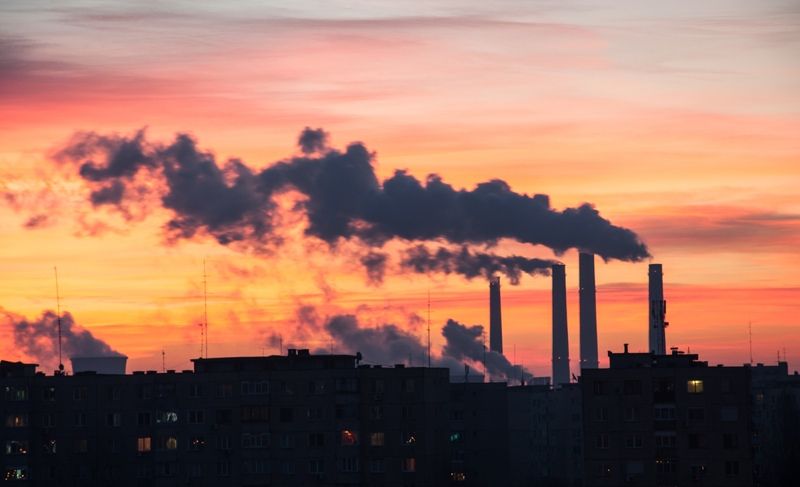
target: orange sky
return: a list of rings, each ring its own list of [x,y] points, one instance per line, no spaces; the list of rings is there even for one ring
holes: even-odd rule
[[[800,12],[792,1],[634,2],[475,2],[290,2],[278,8],[245,1],[231,7],[209,2],[161,2],[155,10],[143,10],[139,2],[95,2],[86,0],[46,6],[11,0],[0,7],[0,193],[0,308],[31,319],[55,307],[53,266],[60,268],[62,308],[72,313],[77,323],[131,358],[129,369],[160,368],[164,349],[168,368],[186,368],[199,351],[199,322],[203,321],[202,265],[207,260],[211,355],[276,353],[266,337],[278,333],[296,347],[327,347],[327,337],[297,337],[296,308],[315,304],[323,314],[349,312],[372,326],[391,321],[422,336],[425,329],[412,316],[426,316],[427,291],[431,292],[434,349],[444,342],[437,330],[449,317],[466,324],[488,324],[488,289],[483,279],[403,273],[391,268],[382,286],[370,286],[346,245],[336,254],[302,236],[303,220],[286,229],[290,241],[270,256],[224,247],[203,236],[167,245],[161,228],[171,214],[155,205],[133,223],[87,203],[88,189],[73,167],[59,166],[50,157],[78,130],[129,135],[144,126],[151,140],[166,142],[178,131],[192,134],[221,161],[234,156],[259,169],[297,153],[295,141],[303,126],[324,127],[336,148],[357,140],[376,152],[376,173],[383,179],[402,167],[420,179],[435,171],[453,186],[471,189],[479,182],[500,177],[519,193],[546,193],[557,210],[591,201],[606,219],[637,232],[664,268],[668,309],[667,345],[688,348],[710,362],[736,364],[749,360],[748,323],[752,322],[754,360],[771,363],[784,348],[792,369],[800,362],[800,199],[800,66],[798,62]],[[629,342],[634,351],[647,347],[646,263],[597,261],[599,358]],[[525,277],[519,286],[503,285],[506,356],[542,375],[550,375],[549,279]],[[577,254],[572,250],[559,258],[567,264],[572,365],[577,363]],[[14,347],[10,324],[0,327],[0,357],[11,360],[30,359]],[[501,240],[497,252],[553,257],[550,251]],[[38,214],[37,229],[24,224]]]

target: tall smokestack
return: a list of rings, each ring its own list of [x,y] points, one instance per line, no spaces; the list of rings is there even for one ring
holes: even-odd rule
[[[561,264],[554,264],[552,268],[552,371],[554,386],[570,382],[568,330],[567,312],[565,266]]]
[[[586,253],[579,253],[579,290],[580,312],[580,363],[581,369],[597,369],[599,364],[598,359],[596,307],[596,299],[594,254]]]
[[[665,329],[667,325],[665,321],[666,307],[666,303],[663,293],[663,276],[661,264],[649,264],[649,349],[651,353],[662,355],[666,355]]]
[[[503,350],[502,339],[502,324],[501,309],[500,286],[500,281],[499,277],[492,277],[490,280],[490,350],[497,352],[502,354]]]

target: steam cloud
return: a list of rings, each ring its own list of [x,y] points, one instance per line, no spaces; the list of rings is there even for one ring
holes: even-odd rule
[[[91,188],[90,200],[94,206],[112,206],[127,214],[128,205],[142,203],[147,194],[141,188],[157,186],[162,206],[173,213],[165,228],[170,238],[191,238],[199,234],[208,234],[222,244],[240,243],[254,247],[279,243],[276,196],[291,189],[305,196],[297,206],[309,220],[304,234],[323,240],[332,246],[343,240],[355,240],[370,249],[382,247],[388,240],[399,239],[410,242],[439,241],[460,245],[491,244],[504,237],[532,245],[544,245],[558,254],[572,248],[597,254],[603,258],[638,261],[650,256],[646,247],[633,231],[610,224],[590,203],[558,211],[549,207],[549,196],[515,193],[504,180],[484,181],[471,190],[453,188],[434,173],[423,182],[402,170],[380,183],[373,168],[374,156],[361,142],[352,143],[342,151],[329,147],[325,130],[306,128],[297,139],[302,154],[256,171],[235,158],[219,165],[212,154],[198,149],[196,141],[188,134],[180,134],[168,145],[147,142],[142,129],[130,137],[78,132],[64,149],[57,153],[56,160],[77,164],[80,175]],[[486,275],[492,268],[517,279],[521,272],[538,274],[543,262],[525,258],[463,253],[454,256],[447,251],[431,253],[416,248],[407,260],[407,267],[422,272],[458,272],[467,275]],[[376,253],[362,259],[372,281],[380,281],[387,262]],[[141,174],[150,184],[141,185]]]
[[[37,320],[29,321],[23,317],[6,314],[11,323],[16,347],[26,355],[36,360],[41,366],[55,368],[58,364],[58,317],[55,312],[47,310]],[[65,358],[73,356],[117,356],[122,355],[111,348],[108,344],[94,336],[90,331],[80,328],[75,322],[70,313],[64,312],[61,317],[62,343],[62,354]]]
[[[385,364],[406,363],[410,360],[418,365],[427,364],[427,346],[421,342],[419,338],[393,324],[385,324],[375,327],[365,327],[360,324],[356,316],[348,314],[334,315],[322,323],[313,307],[303,305],[297,314],[301,327],[318,331],[325,331],[336,343],[337,349],[353,354],[361,352],[365,360]],[[522,367],[511,364],[502,354],[485,349],[482,339],[483,327],[479,325],[468,327],[450,319],[442,329],[442,334],[447,341],[440,356],[431,355],[431,366],[449,368],[453,375],[463,374],[463,363],[483,364],[485,358],[485,372],[495,380],[529,380],[534,376]],[[325,348],[319,348],[316,353],[326,353]]]
[[[401,266],[419,273],[437,272],[446,274],[457,273],[471,279],[475,277],[482,276],[488,279],[499,272],[505,275],[513,285],[519,284],[522,272],[532,275],[549,275],[551,266],[557,261],[523,257],[514,255],[506,257],[488,253],[472,252],[464,245],[456,252],[443,247],[433,252],[424,245],[419,245],[407,250],[401,262]]]

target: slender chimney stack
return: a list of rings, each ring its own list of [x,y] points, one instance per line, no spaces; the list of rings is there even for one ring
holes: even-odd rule
[[[568,328],[567,313],[565,267],[561,264],[554,264],[552,268],[552,366],[553,386],[570,383]]]
[[[502,354],[503,350],[502,339],[502,324],[501,309],[500,286],[500,281],[499,277],[494,276],[490,278],[490,350],[497,352]]]
[[[581,369],[598,369],[597,321],[596,316],[596,299],[594,254],[579,253],[579,290],[580,312],[580,363]]]
[[[665,329],[667,325],[665,321],[666,307],[666,303],[663,293],[663,276],[661,264],[649,264],[649,349],[651,353],[659,355],[666,355]]]

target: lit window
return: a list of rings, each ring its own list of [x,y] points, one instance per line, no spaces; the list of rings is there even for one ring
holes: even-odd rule
[[[192,437],[189,444],[189,449],[194,451],[198,451],[204,449],[205,447],[205,439],[202,437]]]
[[[26,427],[28,424],[28,419],[27,415],[23,414],[11,414],[6,416],[6,423],[5,421],[6,426],[14,428],[19,427]]]
[[[687,382],[687,389],[689,393],[703,393],[703,380],[692,379]]]
[[[24,440],[10,440],[6,441],[5,448],[5,453],[8,455],[24,455],[28,453],[28,442]]]
[[[370,436],[370,445],[373,446],[384,446],[385,437],[383,432],[373,432]]]
[[[177,443],[177,438],[173,437],[167,437],[164,443],[165,449],[169,450],[173,450],[177,449],[178,441]]]
[[[407,458],[403,459],[402,466],[402,471],[405,472],[415,472],[416,470],[416,462],[415,458],[411,457],[412,458]]]
[[[461,432],[453,432],[455,433],[451,433],[449,437],[449,441],[452,443],[457,443],[462,441],[462,436]]]
[[[3,480],[6,481],[20,480],[24,480],[28,479],[27,469],[24,467],[14,467],[10,468],[6,468],[4,473]]]
[[[407,432],[402,434],[401,439],[401,443],[404,445],[411,446],[415,444],[417,440],[416,435],[416,434],[412,432],[410,433]]]
[[[158,423],[176,423],[178,420],[178,416],[176,412],[172,411],[162,411],[157,414],[156,421]]]
[[[151,451],[151,437],[138,437],[137,440],[137,452],[147,452]]]
[[[349,430],[341,430],[341,445],[346,446],[352,446],[358,444],[358,436],[356,432]]]
[[[463,472],[451,472],[450,474],[450,478],[452,482],[462,482],[466,481],[466,474]]]

